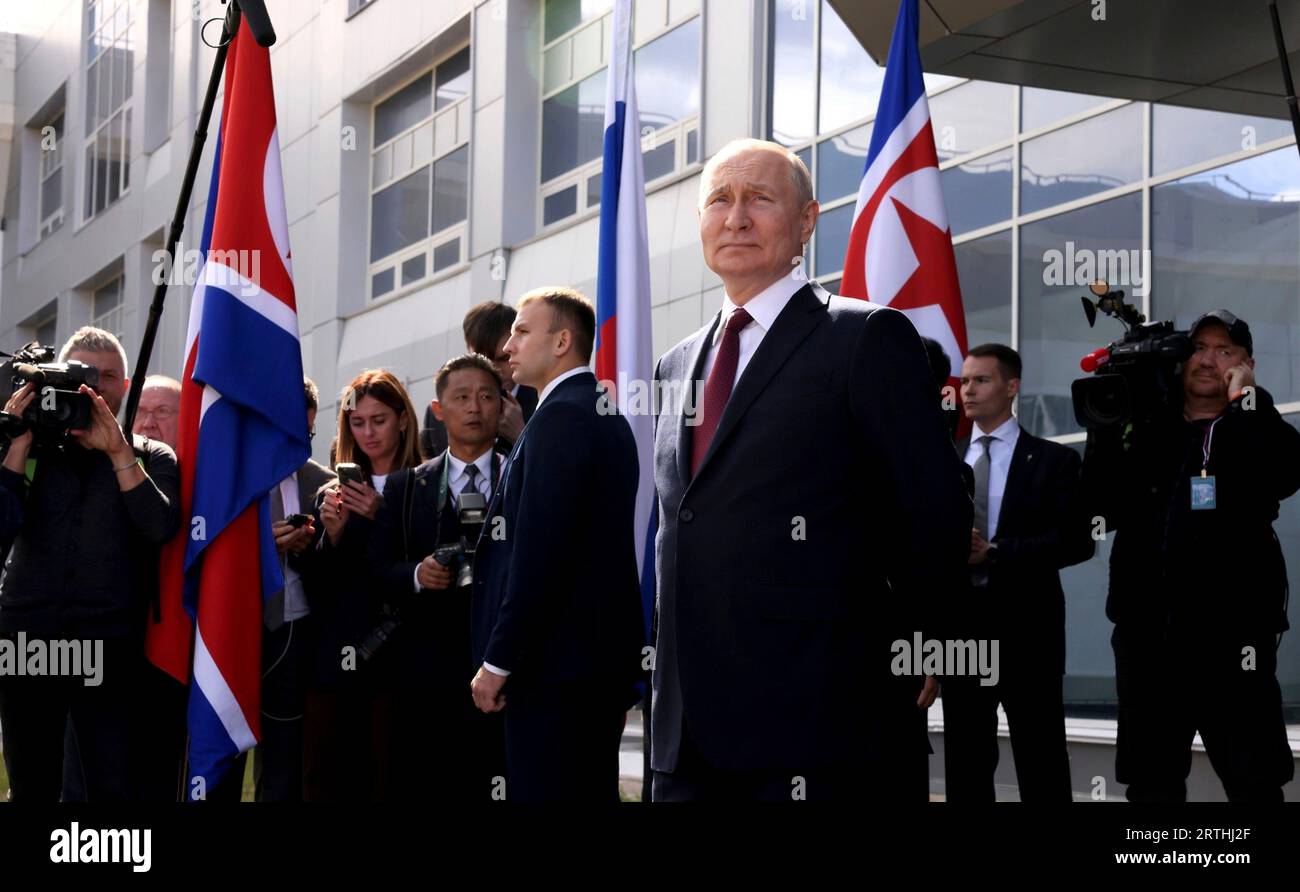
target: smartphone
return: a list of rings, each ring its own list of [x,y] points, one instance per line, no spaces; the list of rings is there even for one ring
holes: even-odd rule
[[[296,513],[285,518],[285,521],[295,528],[300,528],[306,524],[311,520],[311,516],[303,513]]]
[[[339,463],[335,468],[340,485],[344,485],[350,482],[364,483],[364,476],[360,467],[357,463]]]

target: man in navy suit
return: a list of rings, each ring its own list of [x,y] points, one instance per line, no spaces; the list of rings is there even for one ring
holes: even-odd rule
[[[1020,383],[1022,363],[1018,352],[1000,343],[971,347],[961,370],[961,395],[966,415],[973,421],[972,435],[957,447],[973,472],[975,513],[970,544],[970,589],[953,621],[955,637],[997,640],[1000,648],[997,684],[988,685],[973,677],[952,677],[943,680],[943,698],[946,799],[951,802],[992,802],[995,798],[994,774],[998,762],[997,707],[1001,703],[1007,716],[1021,802],[1068,802],[1073,798],[1065,736],[1062,681],[1065,668],[1065,602],[1058,570],[1091,558],[1095,546],[1079,502],[1080,456],[1070,447],[1033,436],[1011,414]]]
[[[595,313],[590,301],[572,289],[551,287],[531,291],[520,299],[511,337],[505,346],[516,381],[539,390],[538,407],[515,445],[488,513],[475,557],[472,613],[474,656],[478,669],[471,686],[475,704],[485,712],[505,711],[507,767],[506,798],[512,801],[618,801],[618,749],[624,713],[636,700],[644,644],[639,583],[634,546],[634,508],[638,482],[638,463],[632,431],[624,418],[613,411],[588,368],[595,335]]]
[[[802,276],[798,264],[819,215],[808,170],[795,154],[773,143],[742,139],[712,157],[700,179],[700,234],[705,262],[721,278],[726,294],[708,324],[662,356],[655,375],[661,392],[704,395],[696,412],[663,405],[656,423],[655,478],[660,507],[657,541],[658,620],[653,682],[652,737],[653,797],[657,800],[783,801],[852,798],[889,767],[881,757],[892,640],[900,628],[928,629],[959,582],[968,553],[971,509],[919,335],[904,314],[859,300],[834,297]]]

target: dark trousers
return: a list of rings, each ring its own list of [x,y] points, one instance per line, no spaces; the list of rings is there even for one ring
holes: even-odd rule
[[[652,781],[652,801],[659,802],[708,801],[733,804],[749,802],[851,801],[863,794],[862,782],[869,777],[873,779],[882,776],[868,767],[876,763],[874,757],[861,764],[830,764],[811,770],[791,770],[734,771],[714,766],[703,757],[692,737],[689,722],[683,720],[676,769],[671,773],[654,771]]]
[[[307,690],[303,724],[303,793],[305,801],[363,803],[392,801],[398,796],[400,783],[423,785],[419,778],[401,778],[393,769],[396,723],[395,697],[388,693],[376,693],[360,680],[351,680],[329,687],[312,687]]]
[[[261,740],[253,751],[254,795],[257,802],[303,802],[303,733],[306,692],[311,650],[309,616],[282,625],[274,631],[264,629],[262,637]],[[246,752],[238,755],[225,775],[208,793],[208,801],[241,801],[248,756]]]
[[[0,726],[3,730],[3,754],[10,784],[11,802],[58,802],[62,788],[66,736],[71,722],[87,801],[122,801],[134,797],[130,776],[134,683],[139,674],[142,646],[137,638],[104,638],[100,685],[84,685],[85,678],[71,677],[1,675],[0,680]]]
[[[504,727],[507,764],[506,799],[512,802],[563,802],[618,803],[619,749],[625,710],[617,705],[618,697],[575,685],[549,689],[519,688],[512,690],[507,683]]]
[[[995,802],[994,776],[999,759],[997,728],[997,708],[1000,702],[1006,712],[1021,802],[1068,802],[1072,800],[1068,753],[1065,744],[1062,676],[1046,667],[1041,672],[1004,666],[997,685],[981,686],[977,676],[947,678],[942,681],[946,799],[950,802]]]
[[[926,710],[916,705],[925,681],[919,676],[890,676],[882,689],[879,727],[876,734],[879,740],[878,768],[873,772],[877,779],[875,800],[881,802],[908,803],[929,802],[929,758],[932,751],[929,742]]]
[[[1193,736],[1199,731],[1209,759],[1230,801],[1283,802],[1282,787],[1294,776],[1294,764],[1288,744],[1276,669],[1276,638],[1273,634],[1194,636],[1159,629],[1117,628],[1112,635],[1119,703],[1116,780],[1127,784],[1126,798],[1130,801],[1185,802],[1186,779],[1190,771]],[[1242,649],[1253,648],[1253,668]]]

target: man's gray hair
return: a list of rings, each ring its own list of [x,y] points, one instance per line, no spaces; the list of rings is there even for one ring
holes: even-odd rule
[[[809,202],[815,200],[813,183],[810,171],[802,159],[783,145],[770,141],[748,138],[732,140],[707,161],[701,176],[698,204],[702,207],[712,172],[716,165],[744,151],[755,149],[775,150],[785,155],[790,165],[791,180],[801,209]]]
[[[76,331],[63,346],[59,354],[58,361],[64,362],[72,352],[82,352],[103,353],[116,352],[121,358],[124,377],[127,373],[128,365],[126,352],[117,337],[109,331],[91,326],[84,326]]]
[[[182,393],[182,386],[180,382],[175,379],[165,375],[159,374],[151,374],[145,380],[141,390],[153,387],[163,388],[178,394]]]

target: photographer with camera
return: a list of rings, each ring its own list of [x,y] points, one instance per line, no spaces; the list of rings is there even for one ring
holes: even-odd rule
[[[4,384],[19,385],[5,403],[4,431],[9,441],[0,480],[23,504],[25,518],[16,535],[0,587],[0,637],[52,640],[97,640],[104,642],[100,684],[87,685],[82,677],[0,675],[0,721],[13,801],[58,801],[62,782],[65,727],[71,721],[81,758],[87,798],[91,801],[130,798],[131,721],[135,686],[143,665],[142,640],[147,605],[158,593],[158,548],[175,533],[180,521],[176,457],[168,446],[134,434],[129,441],[115,417],[129,388],[126,354],[115,335],[87,326],[75,332],[52,364],[49,349],[20,351],[3,371]]]
[[[1300,488],[1300,433],[1280,416],[1269,393],[1255,383],[1252,335],[1247,323],[1222,308],[1199,316],[1187,335],[1172,331],[1171,323],[1151,323],[1152,338],[1137,329],[1111,347],[1110,356],[1147,352],[1147,359],[1119,368],[1122,388],[1096,386],[1105,375],[1075,383],[1076,412],[1089,428],[1082,490],[1096,500],[1094,521],[1115,532],[1106,613],[1112,621],[1119,708],[1116,774],[1130,801],[1185,801],[1193,738],[1198,731],[1230,801],[1282,801],[1282,787],[1294,775],[1276,674],[1278,637],[1286,628],[1287,577],[1282,551],[1272,527],[1282,501]],[[1150,391],[1163,388],[1170,396],[1158,402]],[[1108,391],[1118,398],[1095,399]]]
[[[304,713],[303,785],[306,801],[384,801],[393,797],[399,784],[410,782],[391,771],[394,722],[392,694],[359,655],[360,645],[379,620],[378,601],[367,555],[373,523],[384,501],[385,482],[391,475],[420,464],[417,424],[410,398],[400,381],[386,369],[362,371],[341,394],[337,431],[336,482],[324,486],[316,496],[316,513],[325,529],[317,550],[305,567],[308,602],[313,619],[315,645]]]
[[[503,408],[500,377],[488,357],[472,353],[452,358],[436,373],[434,411],[447,432],[448,449],[418,467],[390,477],[371,541],[371,560],[385,606],[377,632],[363,641],[361,651],[384,673],[397,693],[395,769],[404,777],[429,766],[457,766],[439,788],[443,799],[468,803],[491,801],[494,777],[505,777],[503,715],[478,713],[466,689],[473,674],[469,633],[473,551],[505,457],[494,449]]]

